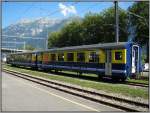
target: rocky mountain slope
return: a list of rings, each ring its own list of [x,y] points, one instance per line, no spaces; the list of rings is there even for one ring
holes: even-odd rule
[[[45,41],[47,37],[47,34],[60,29],[66,24],[67,24],[73,20],[73,19],[77,19],[77,17],[70,17],[72,18],[62,19],[63,20],[57,19],[52,19],[44,18],[32,20],[23,20],[15,24],[13,24],[3,29],[2,30],[2,36],[3,34],[2,40],[6,42],[13,41],[15,40],[17,42],[25,42],[26,46],[29,45],[33,46],[33,47],[38,49],[39,48],[45,48]],[[21,48],[24,46],[20,43],[14,45],[12,42],[11,46],[14,46],[14,48]],[[4,48],[5,47],[8,47],[8,44],[9,44],[10,47],[10,43],[6,44],[8,43],[3,43]]]

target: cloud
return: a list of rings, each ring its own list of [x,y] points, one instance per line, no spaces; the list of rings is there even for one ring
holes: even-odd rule
[[[77,12],[75,7],[70,5],[71,6],[67,6],[61,3],[59,3],[59,7],[61,12],[64,16],[67,16],[69,13],[76,14]]]

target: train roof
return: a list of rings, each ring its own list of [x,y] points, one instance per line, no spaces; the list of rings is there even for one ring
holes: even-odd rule
[[[56,48],[45,50],[39,51],[21,52],[16,54],[27,53],[32,53],[45,52],[45,51],[48,52],[53,52],[62,51],[69,50],[67,51],[71,50],[69,51],[74,50],[86,50],[84,49],[89,50],[96,49],[100,48],[103,49],[107,49],[111,48],[109,49],[118,48],[125,48],[126,44],[129,44],[129,42],[120,42],[116,43],[117,42],[113,43],[101,43],[97,44],[87,45],[73,46],[68,47]]]
[[[120,42],[118,43],[103,43],[88,45],[74,46],[69,47],[57,48],[46,50],[49,51],[59,51],[72,50],[78,50],[83,49],[81,50],[88,49],[95,49],[99,48],[103,49],[112,48],[118,48],[125,47],[126,42]]]

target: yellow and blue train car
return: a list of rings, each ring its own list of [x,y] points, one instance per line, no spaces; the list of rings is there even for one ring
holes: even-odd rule
[[[36,56],[37,58],[36,52],[21,52],[17,53],[12,53],[7,55],[7,62],[8,64],[12,64],[12,66],[21,66],[28,67],[37,68],[37,60]]]
[[[37,69],[57,70],[57,71],[61,70],[65,70],[74,71],[81,73],[94,73],[98,75],[100,76],[98,77],[108,76],[115,79],[119,79],[124,80],[128,77],[138,74],[142,71],[141,62],[141,49],[139,45],[131,42],[121,42],[117,43],[109,43],[99,44],[87,45],[68,47],[51,49],[44,51],[30,52],[31,56],[31,62],[27,65],[33,67],[37,67]],[[19,53],[22,54],[26,54],[24,53]],[[12,63],[15,64],[15,62]],[[17,54],[12,54],[15,55]]]

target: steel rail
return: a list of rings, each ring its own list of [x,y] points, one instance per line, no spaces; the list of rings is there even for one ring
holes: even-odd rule
[[[117,104],[102,100],[102,99],[95,98],[95,96],[100,96],[98,97],[106,98],[112,100],[128,103],[128,104],[137,106],[139,106],[135,108],[141,107],[145,108],[149,108],[149,104],[133,101],[126,99],[112,96],[108,95],[95,92],[91,91],[76,87],[67,85],[65,84],[56,82],[42,78],[32,76],[27,74],[14,71],[13,70],[3,69],[3,71],[12,75],[14,75],[21,78],[37,83],[42,85],[56,89],[71,94],[82,97],[83,98],[91,100],[95,102],[101,103],[107,105],[121,109],[127,111],[140,111],[140,110],[127,106],[122,106],[121,104]]]
[[[130,82],[129,81],[125,84],[133,86],[135,86],[145,87],[149,87],[149,84],[144,83],[140,83]]]
[[[124,83],[120,82],[122,83],[118,82],[120,84],[133,86],[137,86],[145,88],[148,88],[149,86],[149,84],[144,83],[132,82],[126,81],[125,83],[123,82]],[[62,74],[64,73],[58,72]]]

